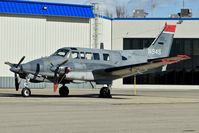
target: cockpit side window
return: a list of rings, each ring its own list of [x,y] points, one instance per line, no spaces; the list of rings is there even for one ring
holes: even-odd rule
[[[52,56],[60,56],[65,57],[67,54],[68,56],[69,50],[65,49],[60,49],[56,51]]]
[[[79,52],[73,51],[71,53],[71,58],[75,59],[79,59]]]

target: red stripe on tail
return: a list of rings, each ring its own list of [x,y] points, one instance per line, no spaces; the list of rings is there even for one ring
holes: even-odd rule
[[[164,31],[167,32],[175,32],[176,28],[176,25],[171,25],[165,24],[165,26]]]

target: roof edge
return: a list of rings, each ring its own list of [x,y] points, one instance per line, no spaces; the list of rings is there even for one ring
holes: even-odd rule
[[[93,6],[92,5],[88,5],[74,4],[60,3],[50,2],[46,2],[34,1],[20,0],[21,1],[17,0],[5,0],[7,1],[3,0],[0,0],[0,2],[9,2],[24,3],[34,3],[41,4],[56,5],[64,5],[62,6],[66,5],[69,6],[84,7],[88,7],[92,8]]]
[[[162,18],[156,17],[158,18],[114,18],[111,20],[199,20],[199,18]]]

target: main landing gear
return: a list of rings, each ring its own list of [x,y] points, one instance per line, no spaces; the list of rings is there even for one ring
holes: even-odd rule
[[[112,87],[109,86],[107,87],[102,87],[100,91],[99,97],[102,98],[112,98],[111,92],[110,89]]]
[[[67,97],[69,93],[69,90],[67,86],[63,85],[63,86],[59,88],[59,93],[61,97]]]

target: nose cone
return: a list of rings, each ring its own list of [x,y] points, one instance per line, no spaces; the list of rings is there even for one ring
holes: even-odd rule
[[[10,72],[11,71],[15,73],[19,73],[21,69],[21,65],[17,67],[13,66],[10,68]]]

